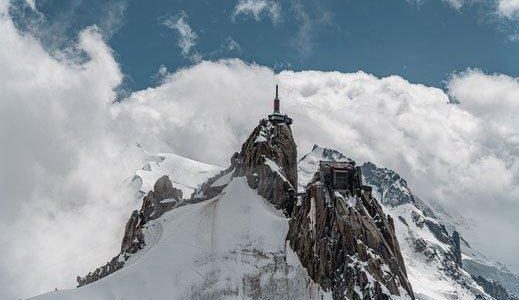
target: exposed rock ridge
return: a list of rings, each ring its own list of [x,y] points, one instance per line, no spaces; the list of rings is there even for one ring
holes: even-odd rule
[[[407,181],[394,171],[386,168],[380,168],[370,162],[366,162],[361,166],[363,175],[366,181],[366,184],[374,186],[380,198],[380,202],[384,205],[392,206],[392,207],[408,203],[412,204],[424,212],[426,216],[436,218],[433,210],[418,197],[414,195],[408,186]]]
[[[393,220],[387,218],[376,200],[367,195],[354,198],[356,208],[349,208],[344,199],[317,185],[310,185],[306,195],[302,199],[302,204],[294,209],[296,198],[295,194],[297,187],[297,156],[296,147],[290,127],[285,124],[273,124],[263,119],[243,145],[240,153],[234,155],[231,163],[234,170],[232,177],[245,176],[249,185],[288,216],[292,216],[287,239],[314,282],[318,283],[325,291],[331,291],[335,299],[389,299],[393,295],[399,295],[405,298],[414,299],[412,289],[407,277],[403,260],[394,231]],[[323,154],[332,159],[351,160],[336,151],[330,150]],[[311,211],[315,213],[314,217],[308,217]]]
[[[173,187],[171,180],[166,175],[157,180],[152,191],[149,192],[143,199],[142,209],[133,211],[126,225],[124,235],[122,241],[120,253],[114,257],[105,265],[88,274],[83,277],[78,276],[76,279],[78,283],[78,287],[94,282],[122,268],[129,257],[133,254],[142,249],[145,245],[145,239],[143,229],[149,221],[157,219],[166,212],[174,208],[182,200],[182,191]]]
[[[334,299],[390,299],[396,295],[410,299],[414,299],[412,288],[408,280],[402,256],[395,236],[393,220],[385,215],[377,201],[368,194],[344,196],[332,190],[320,182],[316,173],[313,180],[308,184],[306,193],[295,208],[287,238],[292,249],[296,252],[311,278],[323,288],[332,292]]]
[[[232,177],[245,176],[250,187],[257,190],[259,195],[261,195],[277,208],[283,211],[285,215],[290,216],[295,202],[295,196],[297,189],[297,147],[293,138],[291,129],[286,123],[274,124],[265,119],[263,119],[244,143],[240,152],[234,155],[232,161],[235,170]]]
[[[461,247],[460,236],[458,232],[456,231],[454,231],[452,235],[452,239],[453,251],[455,258],[455,262],[457,266],[457,267],[462,268],[462,258]]]

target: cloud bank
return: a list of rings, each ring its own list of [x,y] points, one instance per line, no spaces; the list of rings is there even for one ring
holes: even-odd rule
[[[519,227],[515,219],[519,212],[519,134],[518,79],[499,74],[486,74],[478,70],[469,70],[451,77],[446,92],[439,89],[411,83],[398,76],[379,78],[362,72],[352,73],[308,71],[274,73],[271,69],[235,59],[213,62],[205,61],[170,74],[164,71],[158,86],[134,93],[121,102],[115,102],[115,92],[123,77],[113,54],[96,28],[88,28],[80,34],[78,44],[67,50],[87,59],[47,53],[35,37],[18,32],[5,12],[0,12],[0,65],[0,116],[3,121],[0,131],[0,224],[6,231],[0,237],[4,250],[0,260],[0,290],[0,298],[26,297],[58,287],[72,287],[76,275],[85,273],[109,259],[118,249],[125,220],[135,205],[133,191],[125,181],[142,163],[143,158],[134,145],[138,143],[151,152],[171,152],[224,167],[260,119],[270,113],[274,84],[279,83],[282,109],[295,119],[293,128],[300,155],[310,150],[314,143],[338,149],[360,162],[369,160],[397,171],[406,178],[419,195],[458,209],[486,226],[481,231],[480,246],[495,258],[510,263],[515,262],[519,243],[514,237]]]
[[[0,299],[12,299],[28,296],[58,287],[71,286],[78,271],[85,272],[94,264],[104,262],[110,253],[117,249],[123,224],[133,204],[121,199],[131,199],[131,191],[124,188],[123,181],[139,163],[138,152],[135,156],[129,152],[124,140],[110,129],[112,117],[110,109],[115,98],[115,90],[122,80],[122,75],[110,49],[106,45],[98,29],[94,27],[84,30],[80,35],[77,44],[58,54],[60,60],[48,54],[37,39],[30,35],[18,32],[4,9],[0,14],[0,91],[0,117],[2,121],[0,128],[0,224],[4,230],[0,242],[4,247],[0,260]]]

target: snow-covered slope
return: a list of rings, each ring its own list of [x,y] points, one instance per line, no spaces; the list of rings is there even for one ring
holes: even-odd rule
[[[148,223],[145,230],[146,244],[145,248],[129,259],[124,268],[98,281],[77,289],[53,292],[38,297],[35,299],[83,299],[87,300],[104,299],[245,299],[324,299],[326,295],[310,282],[297,257],[285,243],[285,237],[288,230],[288,219],[248,186],[243,176],[232,180],[220,195],[210,200],[177,208],[166,213],[160,218]]]
[[[223,168],[189,159],[175,154],[163,153],[152,154],[145,152],[148,156],[147,162],[141,170],[136,171],[132,179],[133,184],[138,187],[139,191],[142,196],[152,190],[155,183],[162,176],[167,175],[172,182],[174,187],[180,189],[183,193],[184,198],[189,198],[198,185],[219,173]]]
[[[393,207],[385,206],[385,211],[395,218],[395,227],[408,272],[409,279],[413,287],[417,299],[476,299],[477,295],[485,299],[491,299],[474,281],[468,273],[461,268],[456,267],[452,245],[448,240],[440,240],[428,224],[438,224],[436,220],[427,216],[413,204],[408,203]]]

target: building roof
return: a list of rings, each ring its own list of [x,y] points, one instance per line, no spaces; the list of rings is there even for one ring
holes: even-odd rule
[[[353,162],[345,162],[327,161],[319,161],[320,167],[325,167],[327,166],[336,169],[345,169],[350,168],[355,166],[355,163]]]

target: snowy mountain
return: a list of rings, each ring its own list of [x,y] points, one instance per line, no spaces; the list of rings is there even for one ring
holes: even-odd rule
[[[295,143],[289,126],[262,120],[243,145],[241,151],[232,155],[230,166],[226,169],[198,162],[172,154],[149,154],[149,161],[131,180],[140,193],[141,209],[133,212],[128,221],[119,253],[105,265],[84,276],[78,276],[78,289],[49,292],[34,299],[328,299],[513,299],[501,285],[498,273],[480,266],[489,264],[482,255],[470,250],[468,243],[456,233],[451,234],[435,216],[437,210],[414,195],[403,178],[394,172],[368,163],[361,165],[364,183],[373,186],[373,191],[349,192],[335,192],[327,186],[319,166],[320,161],[346,162],[350,166],[356,166],[353,161],[335,150],[316,147],[298,162]],[[468,267],[470,275],[461,265],[477,262],[477,267]]]
[[[143,194],[141,209],[133,212],[128,221],[119,254],[108,263],[83,277],[78,277],[79,289],[56,291],[39,296],[35,299],[390,299],[413,299],[413,292],[409,282],[394,230],[394,221],[383,212],[382,208],[370,194],[333,193],[316,174],[307,194],[297,195],[298,178],[296,145],[288,124],[262,120],[243,145],[241,152],[232,155],[230,168],[224,169],[197,163],[177,156],[163,154],[153,157],[143,170],[137,172],[134,180]],[[318,259],[329,255],[333,260]]]

